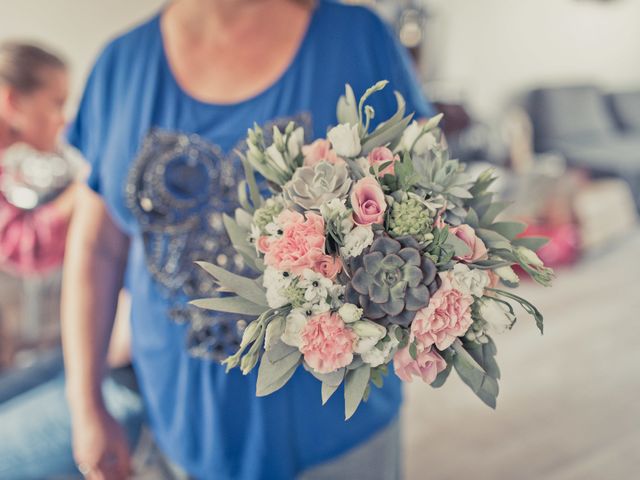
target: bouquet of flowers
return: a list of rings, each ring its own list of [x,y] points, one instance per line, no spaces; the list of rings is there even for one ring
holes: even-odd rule
[[[258,365],[257,395],[265,396],[284,386],[301,365],[320,381],[323,404],[344,384],[345,414],[347,420],[368,396],[372,385],[380,387],[392,361],[395,374],[406,382],[416,376],[435,387],[443,385],[452,368],[484,402],[495,409],[500,371],[495,360],[496,348],[491,336],[509,330],[516,321],[514,302],[533,316],[542,333],[543,317],[533,305],[511,292],[520,280],[512,268],[515,264],[540,284],[549,285],[554,273],[533,253],[546,241],[541,238],[519,238],[526,224],[495,220],[509,204],[495,199],[489,188],[496,176],[489,169],[473,180],[465,172],[465,166],[449,157],[438,126],[441,114],[421,124],[405,113],[405,100],[396,91],[397,113],[369,132],[375,113],[366,100],[388,84],[383,80],[367,90],[358,102],[349,84],[337,105],[338,125],[328,131],[327,137],[304,146],[304,129],[293,123],[266,133],[257,126],[248,131],[247,154],[242,156],[246,179],[239,187],[239,209],[223,221],[235,249],[256,272],[255,278],[238,275],[211,263],[197,262],[217,281],[225,295],[192,301],[197,307],[256,317],[246,325],[239,350],[224,361],[228,370],[239,366],[245,375]],[[265,199],[255,172],[265,179],[271,194]]]

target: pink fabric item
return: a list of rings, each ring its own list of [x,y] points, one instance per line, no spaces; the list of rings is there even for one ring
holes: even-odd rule
[[[68,219],[61,216],[53,205],[44,205],[32,211],[26,211],[19,209],[8,202],[4,196],[0,193],[0,269],[19,275],[33,275],[46,273],[61,266],[63,260],[66,237],[68,226]]]

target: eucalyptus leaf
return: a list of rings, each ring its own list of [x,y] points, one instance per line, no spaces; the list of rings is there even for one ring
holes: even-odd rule
[[[211,298],[204,298],[191,301],[188,303],[200,308],[221,312],[248,315],[260,315],[270,308],[267,306],[255,304],[244,298],[237,296],[227,296],[229,297]]]
[[[300,363],[301,357],[301,353],[297,350],[277,361],[273,362],[268,351],[262,355],[258,372],[258,377],[256,387],[256,395],[260,397],[268,395],[276,391],[286,384],[293,375]]]
[[[264,289],[259,287],[253,280],[230,272],[220,267],[207,262],[196,262],[196,263],[216,279],[223,287],[252,302],[259,305],[268,305]]]
[[[527,225],[521,222],[496,222],[489,226],[488,228],[500,234],[504,237],[511,241],[513,240],[527,228]]]
[[[481,221],[481,225],[489,225],[493,223],[499,214],[512,204],[512,202],[502,201],[498,201],[491,204],[486,213],[482,216]]]
[[[322,384],[321,391],[322,399],[322,403],[324,406],[334,393],[338,390],[339,386],[340,385],[331,385],[324,382]]]
[[[481,228],[476,230],[476,234],[480,237],[488,248],[493,249],[503,249],[508,251],[511,250],[511,244],[509,240],[501,234],[487,229]]]
[[[470,226],[475,229],[479,227],[479,223],[480,223],[478,216],[476,212],[473,208],[470,208],[466,216],[464,223],[469,225]]]
[[[345,377],[345,386],[344,390],[345,400],[345,420],[348,420],[356,411],[362,400],[370,379],[370,366],[364,366],[364,365],[354,370],[349,370]]]
[[[456,353],[453,358],[454,367],[460,377],[485,404],[495,409],[497,398],[499,391],[497,380],[488,375],[470,354],[464,348],[460,340],[456,340],[452,346]]]
[[[548,243],[549,239],[545,237],[526,236],[528,237],[523,237],[513,240],[512,244],[515,246],[521,246],[529,249],[535,252]]]

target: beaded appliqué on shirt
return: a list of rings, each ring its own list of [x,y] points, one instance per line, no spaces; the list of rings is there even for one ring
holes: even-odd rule
[[[246,320],[236,315],[225,315],[191,306],[187,302],[193,299],[216,296],[217,286],[211,277],[193,263],[197,261],[208,261],[240,274],[250,273],[240,256],[234,250],[225,231],[222,217],[224,213],[232,215],[237,206],[237,185],[244,177],[242,167],[236,153],[225,155],[220,148],[198,136],[153,129],[145,138],[140,153],[134,162],[128,175],[125,194],[128,207],[138,221],[145,250],[147,268],[170,302],[169,317],[178,323],[188,323],[187,348],[192,355],[219,361],[237,350]],[[304,127],[306,133],[311,131],[309,114],[301,114],[292,119],[277,120],[264,127],[265,136],[270,135],[274,124],[282,128],[291,120]],[[246,143],[243,139],[234,150],[246,151]]]

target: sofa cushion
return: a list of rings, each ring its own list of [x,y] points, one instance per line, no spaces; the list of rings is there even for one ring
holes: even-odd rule
[[[626,92],[611,94],[609,97],[610,105],[615,119],[619,127],[623,130],[629,132],[636,132],[640,135],[640,91]]]
[[[615,131],[616,127],[605,99],[600,90],[592,86],[573,86],[567,87],[544,88],[532,91],[529,98],[529,108],[535,127],[536,150],[541,151],[548,150],[554,141],[560,139],[576,139],[606,137]]]

